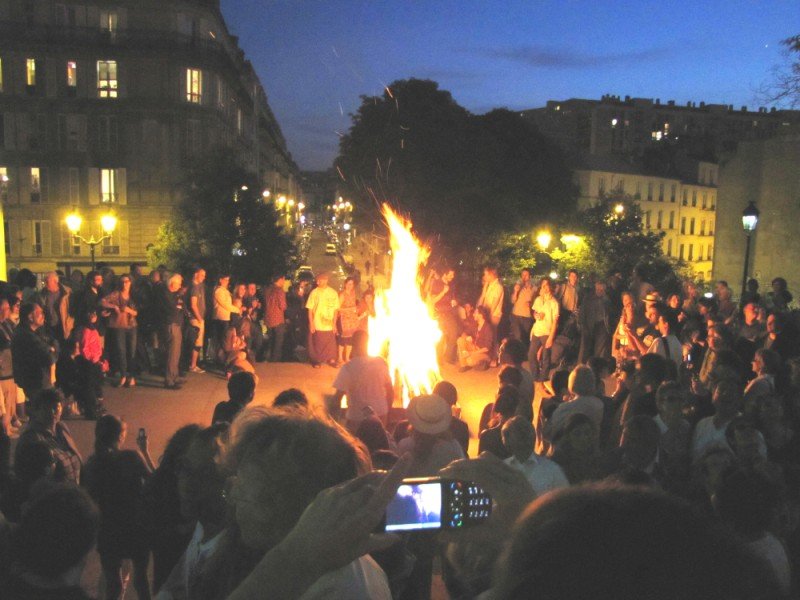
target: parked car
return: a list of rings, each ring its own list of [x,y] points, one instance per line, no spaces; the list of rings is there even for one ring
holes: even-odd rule
[[[325,253],[327,255],[336,255],[337,253],[337,249],[336,244],[332,243],[328,243],[326,244]]]

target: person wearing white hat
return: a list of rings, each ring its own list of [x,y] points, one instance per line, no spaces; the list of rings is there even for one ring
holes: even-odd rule
[[[413,462],[410,471],[410,476],[431,476],[454,460],[465,458],[464,452],[449,430],[452,417],[450,405],[438,395],[421,395],[411,399],[407,409],[408,419],[412,427],[412,434],[399,443],[398,450],[401,455],[407,452],[413,455]]]

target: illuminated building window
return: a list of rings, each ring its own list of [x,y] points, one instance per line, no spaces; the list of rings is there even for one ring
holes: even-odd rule
[[[77,85],[77,65],[76,61],[68,61],[67,64],[66,75],[66,79],[67,87],[74,90]]]
[[[119,241],[117,238],[116,233],[106,233],[103,241],[102,248],[102,254],[107,255],[116,255],[120,254],[120,250]]]
[[[113,41],[116,37],[118,29],[118,14],[114,11],[101,11],[100,16],[100,29]]]
[[[26,83],[28,87],[36,87],[36,60],[32,58],[28,58],[26,61]]]
[[[99,98],[118,98],[117,61],[97,61],[97,86]]]
[[[191,103],[201,104],[202,100],[202,71],[198,69],[186,69],[186,100]]]
[[[117,180],[116,171],[113,169],[100,169],[100,176],[101,180],[100,183],[101,201],[104,203],[117,203]]]
[[[32,167],[30,170],[30,203],[41,203],[41,172],[39,167]]]
[[[0,58],[0,93],[4,92],[3,91],[3,71],[2,58]]]
[[[243,117],[241,108],[237,108],[236,120],[237,132],[237,133],[241,135],[243,130]]]

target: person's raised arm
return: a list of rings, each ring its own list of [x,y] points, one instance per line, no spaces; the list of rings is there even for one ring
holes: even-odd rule
[[[411,457],[407,455],[402,457],[389,473],[374,472],[320,492],[311,504],[305,509],[298,522],[286,537],[265,555],[253,570],[228,597],[228,600],[249,600],[253,598],[272,598],[286,600],[298,598],[318,579],[326,573],[345,566],[363,555],[387,548],[397,540],[394,535],[374,532],[383,519],[386,507],[393,498],[411,462]]]

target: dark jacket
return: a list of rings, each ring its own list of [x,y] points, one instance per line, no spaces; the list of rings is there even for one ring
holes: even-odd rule
[[[50,368],[55,363],[58,356],[58,343],[46,337],[41,330],[34,331],[26,324],[22,324],[15,329],[11,343],[12,361],[15,383],[20,387],[26,390],[36,390],[51,387],[50,374]]]

